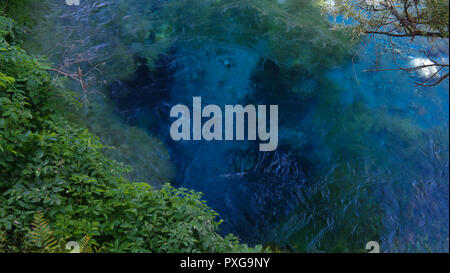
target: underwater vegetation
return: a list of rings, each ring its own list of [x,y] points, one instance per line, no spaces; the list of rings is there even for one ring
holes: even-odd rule
[[[321,15],[321,10],[316,6],[315,1],[306,0],[296,1],[270,1],[266,0],[258,1],[198,1],[169,1],[168,6],[158,13],[174,27],[174,34],[178,42],[189,41],[190,46],[201,46],[208,43],[216,46],[231,47],[236,47],[256,53],[260,59],[270,60],[283,67],[290,68],[300,67],[310,71],[335,65],[342,61],[347,54],[349,36],[344,32],[332,32],[326,18]]]
[[[314,176],[318,182],[307,188],[296,211],[289,214],[269,236],[276,236],[287,245],[297,242],[296,249],[303,251],[352,251],[365,244],[366,237],[384,242],[382,247],[393,252],[413,252],[444,251],[447,247],[447,236],[446,203],[448,199],[448,128],[441,127],[425,130],[413,124],[410,120],[390,115],[385,112],[375,112],[359,101],[346,106],[339,105],[339,109],[330,109],[332,105],[325,103],[317,108],[322,111],[316,113],[318,121],[315,126],[323,129],[321,139],[328,149],[320,149],[313,165],[317,167]],[[332,110],[340,112],[333,120],[325,120],[322,115],[329,115]],[[332,122],[332,126],[317,125],[325,122]],[[347,140],[352,134],[351,143]],[[331,92],[339,91],[333,88]]]
[[[124,163],[128,166],[132,166],[126,177],[132,181],[139,182],[148,182],[153,186],[158,188],[164,184],[172,180],[175,171],[170,161],[169,155],[162,142],[157,138],[150,135],[141,128],[127,126],[112,114],[113,111],[98,105],[92,105],[88,107],[98,107],[94,114],[90,112],[81,120],[75,115],[70,118],[79,124],[84,124],[90,131],[101,139],[110,148],[105,150],[105,154],[116,160]],[[99,119],[97,115],[101,115],[103,118]]]

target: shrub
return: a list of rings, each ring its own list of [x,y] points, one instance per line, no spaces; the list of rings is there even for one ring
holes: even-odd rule
[[[127,168],[110,159],[101,152],[105,147],[88,130],[68,121],[63,112],[56,110],[62,99],[61,94],[47,71],[49,67],[45,62],[29,55],[15,43],[14,23],[10,19],[0,16],[0,224],[0,245],[4,251],[27,251],[26,237],[31,231],[32,223],[37,211],[41,211],[49,221],[53,236],[65,241],[72,240],[78,241],[88,236],[92,245],[101,246],[102,251],[117,252],[229,252],[260,251],[262,247],[252,248],[240,244],[235,236],[230,235],[224,238],[216,233],[220,222],[215,221],[216,214],[200,199],[202,194],[184,189],[176,189],[167,184],[158,192],[146,184],[133,184],[124,178]]]

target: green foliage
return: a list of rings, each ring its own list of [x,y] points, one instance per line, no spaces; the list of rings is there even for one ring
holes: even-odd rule
[[[427,25],[433,30],[437,32],[444,33],[446,38],[450,37],[449,36],[449,0],[427,0],[424,8],[426,16],[422,19],[429,24]]]
[[[7,14],[17,22],[22,25],[30,26],[34,25],[37,21],[38,17],[38,13],[44,9],[39,9],[42,5],[46,5],[46,1],[34,0],[0,0],[0,15],[3,13]]]
[[[41,211],[34,214],[34,218],[31,224],[31,230],[29,230],[25,237],[24,252],[43,253],[64,253],[69,251],[72,253],[92,253],[91,240],[90,236],[85,236],[78,242],[68,242],[64,248],[63,240],[55,238],[54,233]],[[9,251],[11,247],[7,245],[7,233],[0,229],[0,253]]]
[[[219,223],[214,220],[217,214],[209,209],[198,193],[165,185],[160,191],[153,190],[148,184],[133,184],[123,177],[127,170],[123,165],[109,159],[102,151],[105,147],[100,143],[99,139],[87,130],[67,120],[62,112],[55,110],[64,96],[58,89],[48,72],[49,66],[43,61],[29,55],[7,37],[15,36],[7,18],[0,17],[0,80],[0,210],[1,250],[6,244],[6,251],[28,251],[27,236],[39,249],[50,252],[55,250],[57,238],[76,241],[82,240],[109,252],[228,252],[261,251],[261,247],[251,248],[240,244],[233,235],[223,238],[217,234]],[[49,220],[52,230],[43,217],[44,213]]]
[[[74,242],[74,241],[66,243],[64,248],[63,240],[57,239],[54,237],[54,233],[45,219],[43,214],[40,210],[34,215],[34,219],[32,223],[32,229],[28,232],[27,236],[29,241],[26,243],[29,245],[26,252],[51,253],[62,253],[70,251],[72,253],[92,253],[93,251],[91,247],[91,240],[90,236],[86,235],[78,242]]]
[[[86,229],[87,234],[91,234],[94,239],[101,237],[109,239],[100,244],[111,252],[193,252],[250,251],[245,247],[237,247],[236,240],[233,236],[222,238],[214,232],[220,224],[213,220],[217,214],[208,208],[200,198],[201,194],[183,189],[176,189],[166,184],[160,191],[152,191],[148,184],[122,184],[116,188],[106,189],[101,200],[90,200],[88,205],[83,210],[84,217],[92,219],[92,225],[90,229]],[[65,237],[79,233],[81,228],[87,224],[82,221],[74,221],[72,212],[57,215],[56,225],[58,229],[64,231],[60,236]]]

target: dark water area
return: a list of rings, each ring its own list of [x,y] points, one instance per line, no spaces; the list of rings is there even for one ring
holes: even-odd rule
[[[88,72],[98,64],[104,64],[92,76],[91,87],[101,92],[90,94],[91,106],[112,108],[110,115],[117,117],[124,126],[120,133],[126,135],[128,128],[137,127],[158,139],[168,154],[174,170],[171,185],[202,191],[207,204],[221,215],[221,234],[235,233],[244,242],[251,244],[271,244],[290,251],[363,251],[367,241],[379,241],[384,252],[448,252],[449,204],[448,134],[449,108],[448,80],[434,88],[416,86],[413,82],[429,72],[410,73],[399,71],[369,73],[362,70],[380,67],[392,67],[391,44],[381,38],[352,47],[345,35],[330,31],[329,21],[315,1],[193,1],[188,4],[182,1],[91,1],[78,7],[70,7],[57,0],[50,2],[45,21],[35,27],[35,34],[27,44],[35,53],[48,55],[52,61],[70,70],[77,66]],[[178,103],[192,107],[193,96],[201,96],[203,105],[279,105],[279,146],[275,152],[259,152],[257,141],[173,141],[170,136],[170,108]],[[426,41],[418,39],[414,42],[398,40],[399,62],[405,66],[421,56],[420,50],[425,49],[437,58],[448,59],[448,39],[431,45]],[[141,140],[128,143],[130,149],[145,152]],[[153,162],[137,159],[126,163],[152,166]],[[161,167],[153,171],[162,173],[167,169]],[[76,89],[77,83],[68,83]]]

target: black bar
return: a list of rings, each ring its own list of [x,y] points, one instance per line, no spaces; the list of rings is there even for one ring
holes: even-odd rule
[[[139,268],[139,272],[236,272],[310,272],[328,270],[335,272],[339,270],[363,272],[369,270],[377,270],[382,273],[396,265],[403,271],[407,268],[418,268],[425,265],[436,266],[446,263],[450,255],[446,254],[0,254],[0,261],[3,267],[8,263],[14,264],[13,268],[17,270],[30,265],[32,270],[40,264],[45,268],[53,268],[59,270],[76,270],[89,269],[89,271],[98,270],[105,272],[112,268],[116,271],[135,272],[134,268]],[[269,261],[266,264],[260,261]],[[213,262],[213,266],[208,266]],[[186,265],[188,261],[192,262]]]

